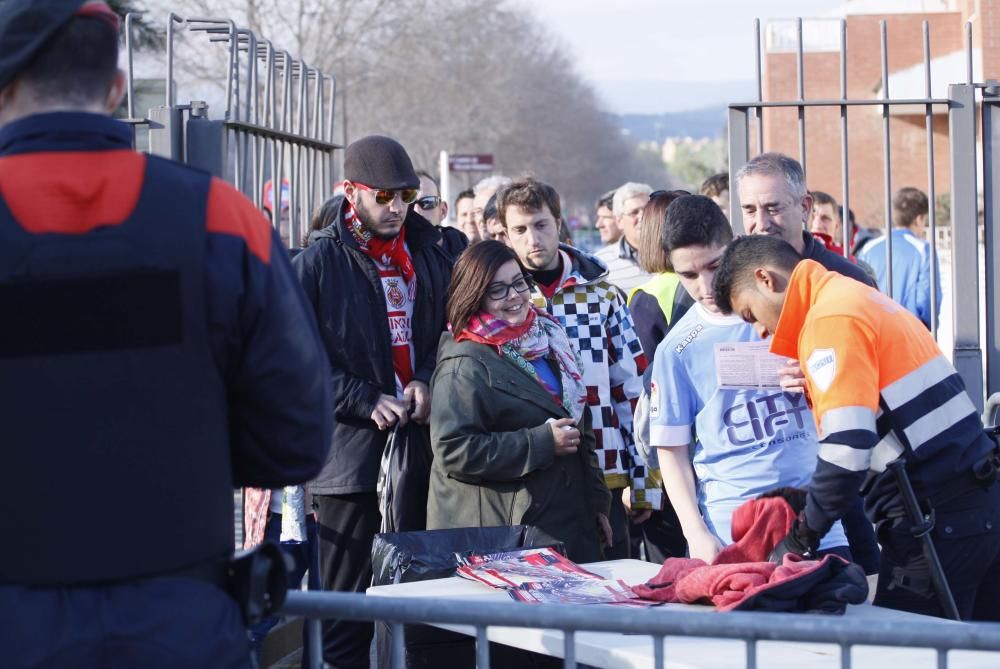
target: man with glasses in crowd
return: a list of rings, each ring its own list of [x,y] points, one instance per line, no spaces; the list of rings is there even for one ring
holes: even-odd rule
[[[438,183],[428,172],[422,170],[417,172],[420,182],[420,187],[417,199],[414,204],[415,211],[426,219],[436,227],[442,236],[438,243],[451,257],[456,259],[469,245],[469,240],[458,228],[442,225],[448,214],[448,204],[441,198]]]
[[[429,382],[434,368],[439,337],[445,328],[445,304],[453,261],[439,244],[440,230],[413,211],[421,183],[404,148],[393,138],[369,135],[350,144],[345,151],[343,195],[337,197],[335,223],[324,228],[293,262],[320,325],[320,333],[330,361],[334,392],[333,407],[335,428],[328,461],[319,476],[309,484],[318,516],[321,576],[326,590],[363,592],[371,583],[371,547],[380,523],[376,490],[381,455],[391,428],[408,422],[425,423],[430,411]],[[337,620],[324,629],[324,660],[335,668],[368,668],[373,623]]]
[[[608,281],[618,287],[627,295],[635,288],[651,279],[651,275],[640,269],[638,261],[638,252],[640,233],[640,216],[643,208],[649,199],[652,188],[645,184],[628,182],[616,189],[612,201],[612,210],[622,234],[614,245],[605,247],[596,255],[609,269]]]

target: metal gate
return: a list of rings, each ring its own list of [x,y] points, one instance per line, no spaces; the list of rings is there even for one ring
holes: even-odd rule
[[[230,182],[270,215],[288,247],[300,247],[307,236],[310,216],[331,192],[334,173],[334,153],[340,146],[332,142],[336,78],[279,49],[250,30],[238,27],[232,19],[185,17],[170,12],[166,23],[165,103],[150,109],[147,116],[136,117],[133,63],[132,25],[135,14],[129,13],[125,22],[128,88],[126,121],[137,127],[149,127],[149,152],[204,169]],[[226,88],[221,119],[211,120],[207,103],[195,100],[179,104],[175,77],[177,32],[195,33],[208,63],[214,56],[225,55],[217,81]]]
[[[828,99],[807,99],[805,95],[805,63],[803,43],[803,19],[796,19],[796,99],[779,101],[763,100],[761,27],[759,19],[754,23],[757,100],[729,104],[729,152],[731,219],[737,233],[745,232],[734,177],[738,170],[750,160],[752,139],[757,152],[765,151],[764,110],[785,108],[797,110],[798,159],[806,168],[806,108],[830,108],[839,110],[839,129],[843,212],[850,211],[848,108],[863,106],[882,110],[882,166],[888,283],[891,297],[892,219],[893,175],[889,165],[892,152],[890,117],[892,108],[922,106],[926,129],[929,236],[931,244],[931,274],[932,333],[938,338],[937,301],[938,222],[935,213],[936,188],[933,114],[936,108],[947,108],[949,145],[951,216],[950,274],[951,292],[944,297],[952,306],[950,353],[954,364],[980,412],[986,396],[1000,391],[1000,340],[996,327],[1000,322],[1000,308],[996,296],[998,227],[1000,223],[1000,194],[992,179],[1000,173],[1000,97],[992,86],[973,81],[972,23],[965,24],[966,81],[949,85],[947,98],[932,98],[931,36],[928,21],[922,23],[924,97],[890,98],[887,21],[880,21],[881,90],[879,97],[851,99],[848,95],[847,19],[839,19],[840,98]],[[985,217],[985,275],[979,275],[980,260],[978,211],[977,104],[981,104]],[[980,294],[985,292],[986,336],[981,343]],[[842,240],[846,254],[850,248],[849,227],[845,221]]]

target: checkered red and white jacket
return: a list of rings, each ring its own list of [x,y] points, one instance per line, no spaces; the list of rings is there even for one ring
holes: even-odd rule
[[[570,340],[581,356],[598,457],[604,470],[606,485],[612,490],[631,486],[633,508],[660,508],[662,489],[659,471],[648,466],[636,448],[632,434],[633,413],[642,388],[642,376],[647,364],[624,297],[618,288],[607,281],[608,270],[599,260],[573,247],[560,245],[563,273],[557,291],[548,299],[536,288],[531,296],[535,305],[545,309],[562,323]]]

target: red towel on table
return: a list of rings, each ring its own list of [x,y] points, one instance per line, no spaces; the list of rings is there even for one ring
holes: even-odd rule
[[[722,611],[744,608],[790,611],[811,610],[842,612],[848,603],[861,603],[867,596],[867,582],[860,568],[836,556],[827,556],[820,561],[808,560],[793,554],[787,554],[780,566],[767,561],[767,557],[790,529],[795,518],[794,510],[782,497],[749,500],[739,507],[733,515],[733,543],[721,551],[711,566],[699,559],[668,558],[656,576],[647,583],[631,588],[640,598],[658,602],[709,603]]]

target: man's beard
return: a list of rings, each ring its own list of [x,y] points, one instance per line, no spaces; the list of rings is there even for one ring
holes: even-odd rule
[[[378,220],[359,199],[354,205],[356,215],[364,228],[368,230],[375,238],[383,240],[391,240],[398,236],[399,232],[389,234],[378,231],[377,226],[372,226],[371,221]]]

